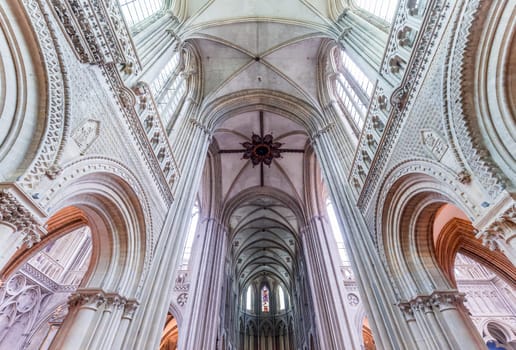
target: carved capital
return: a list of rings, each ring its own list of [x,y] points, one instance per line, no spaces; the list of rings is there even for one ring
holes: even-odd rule
[[[135,313],[139,305],[138,301],[134,300],[128,300],[124,305],[124,310],[122,318],[124,318],[130,320],[134,317],[134,313]]]
[[[498,216],[482,229],[478,230],[475,238],[481,239],[483,244],[491,250],[499,250],[505,253],[506,248],[509,246],[508,242],[512,240],[516,234],[516,204],[511,204],[510,206],[501,212]]]
[[[69,308],[82,307],[88,308],[96,310],[103,304],[106,302],[106,296],[102,291],[98,290],[82,290],[74,293],[69,297],[68,302]]]
[[[0,190],[0,220],[13,226],[17,232],[24,236],[22,241],[29,248],[41,240],[41,235],[45,233],[45,231],[39,224],[35,217],[28,209],[23,206],[13,194],[6,190]]]
[[[414,313],[414,311],[411,304],[408,302],[399,302],[398,305],[405,318],[406,321],[411,321],[415,320]]]
[[[465,299],[465,294],[461,293],[456,290],[450,291],[438,291],[434,292],[431,296],[431,300],[434,307],[436,307],[440,311],[444,311],[450,309],[454,309],[460,306],[462,306]]]

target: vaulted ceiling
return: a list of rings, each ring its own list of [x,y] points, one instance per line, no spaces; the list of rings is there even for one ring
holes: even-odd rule
[[[295,279],[295,267],[298,260],[300,215],[293,207],[302,208],[306,197],[305,155],[309,145],[307,130],[278,111],[257,106],[235,115],[227,116],[217,125],[213,137],[214,149],[219,151],[221,164],[220,182],[222,196],[221,200],[224,206],[243,193],[251,194],[230,214],[230,226],[234,272],[242,290],[251,282],[267,277],[275,279],[290,289]],[[207,105],[220,98],[240,94],[245,100],[245,91],[257,90],[291,96],[319,109],[318,83],[319,55],[326,38],[334,36],[328,0],[207,0],[188,1],[188,15],[180,36],[195,46],[201,59],[203,90],[203,104]],[[253,136],[262,138],[270,134],[278,153],[269,163],[253,162],[245,152],[246,145],[252,148],[248,152],[260,153],[253,143]],[[281,201],[270,193],[278,193],[289,201]]]

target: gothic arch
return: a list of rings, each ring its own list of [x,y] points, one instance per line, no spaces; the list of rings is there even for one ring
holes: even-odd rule
[[[437,240],[434,236],[436,259],[451,282],[456,286],[454,267],[456,254],[459,252],[471,258],[492,270],[499,276],[504,279],[512,286],[516,281],[516,271],[510,261],[500,251],[491,251],[482,244],[481,240],[477,239],[474,234],[474,228],[471,222],[460,218],[454,217],[449,220],[442,228],[438,234]]]
[[[515,117],[514,64],[516,57],[514,39],[514,9],[505,1],[468,0],[464,2],[461,17],[457,19],[455,37],[450,42],[449,55],[444,80],[445,99],[447,103],[444,116],[444,122],[447,127],[450,141],[456,155],[467,172],[474,173],[491,198],[495,198],[508,185],[514,190],[514,183],[516,164],[516,156],[514,152],[516,141],[514,115]],[[473,83],[463,77],[474,77]],[[501,176],[509,183],[502,183]]]
[[[152,228],[150,212],[145,194],[135,176],[120,163],[106,158],[86,158],[66,166],[59,177],[53,183],[53,187],[46,190],[40,203],[56,216],[49,220],[49,228],[56,224],[55,232],[50,231],[47,239],[53,239],[68,232],[67,223],[75,225],[86,222],[92,231],[94,248],[90,270],[83,281],[83,288],[101,288],[109,292],[115,291],[128,298],[134,298],[138,296],[143,278],[152,255]]]
[[[199,122],[206,127],[207,130],[214,130],[216,126],[231,117],[248,111],[254,111],[259,109],[284,116],[302,126],[305,130],[311,134],[315,133],[322,128],[320,126],[325,122],[321,112],[309,104],[295,97],[277,91],[265,90],[242,90],[242,91],[218,98],[204,107],[201,112],[202,118]]]
[[[62,151],[63,141],[67,133],[66,115],[67,105],[65,94],[67,82],[61,63],[60,53],[54,44],[55,35],[47,25],[45,15],[38,4],[25,4],[20,1],[4,3],[0,8],[0,45],[2,53],[0,60],[0,113],[3,119],[3,130],[0,134],[0,159],[3,165],[0,171],[0,178],[8,181],[16,179],[24,189],[31,190],[39,180],[58,160]]]
[[[451,203],[459,208],[470,217],[475,217],[475,211],[461,184],[455,181],[452,173],[439,165],[424,161],[416,161],[403,164],[392,170],[383,185],[376,210],[377,216],[377,240],[381,256],[386,264],[398,290],[398,297],[408,299],[422,292],[430,294],[435,290],[446,290],[453,287],[438,264],[435,257],[432,239],[432,225],[435,213],[439,207],[446,203]]]

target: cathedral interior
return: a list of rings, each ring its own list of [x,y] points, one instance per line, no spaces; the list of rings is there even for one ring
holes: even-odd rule
[[[516,0],[0,0],[0,349],[315,350],[487,349],[516,350]]]

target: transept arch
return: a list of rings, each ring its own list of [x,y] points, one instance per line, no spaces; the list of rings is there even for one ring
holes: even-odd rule
[[[66,97],[67,78],[62,66],[60,50],[54,45],[54,34],[43,19],[44,14],[39,6],[28,6],[21,2],[10,2],[0,6],[0,24],[2,31],[0,38],[0,45],[3,49],[0,59],[0,97],[2,101],[0,108],[4,123],[0,135],[0,159],[3,165],[0,171],[0,179],[7,181],[16,180],[24,189],[31,190],[46,172],[50,177],[58,170],[54,165],[61,155],[63,144],[68,132],[67,118],[68,104]],[[36,63],[42,61],[42,65]]]

